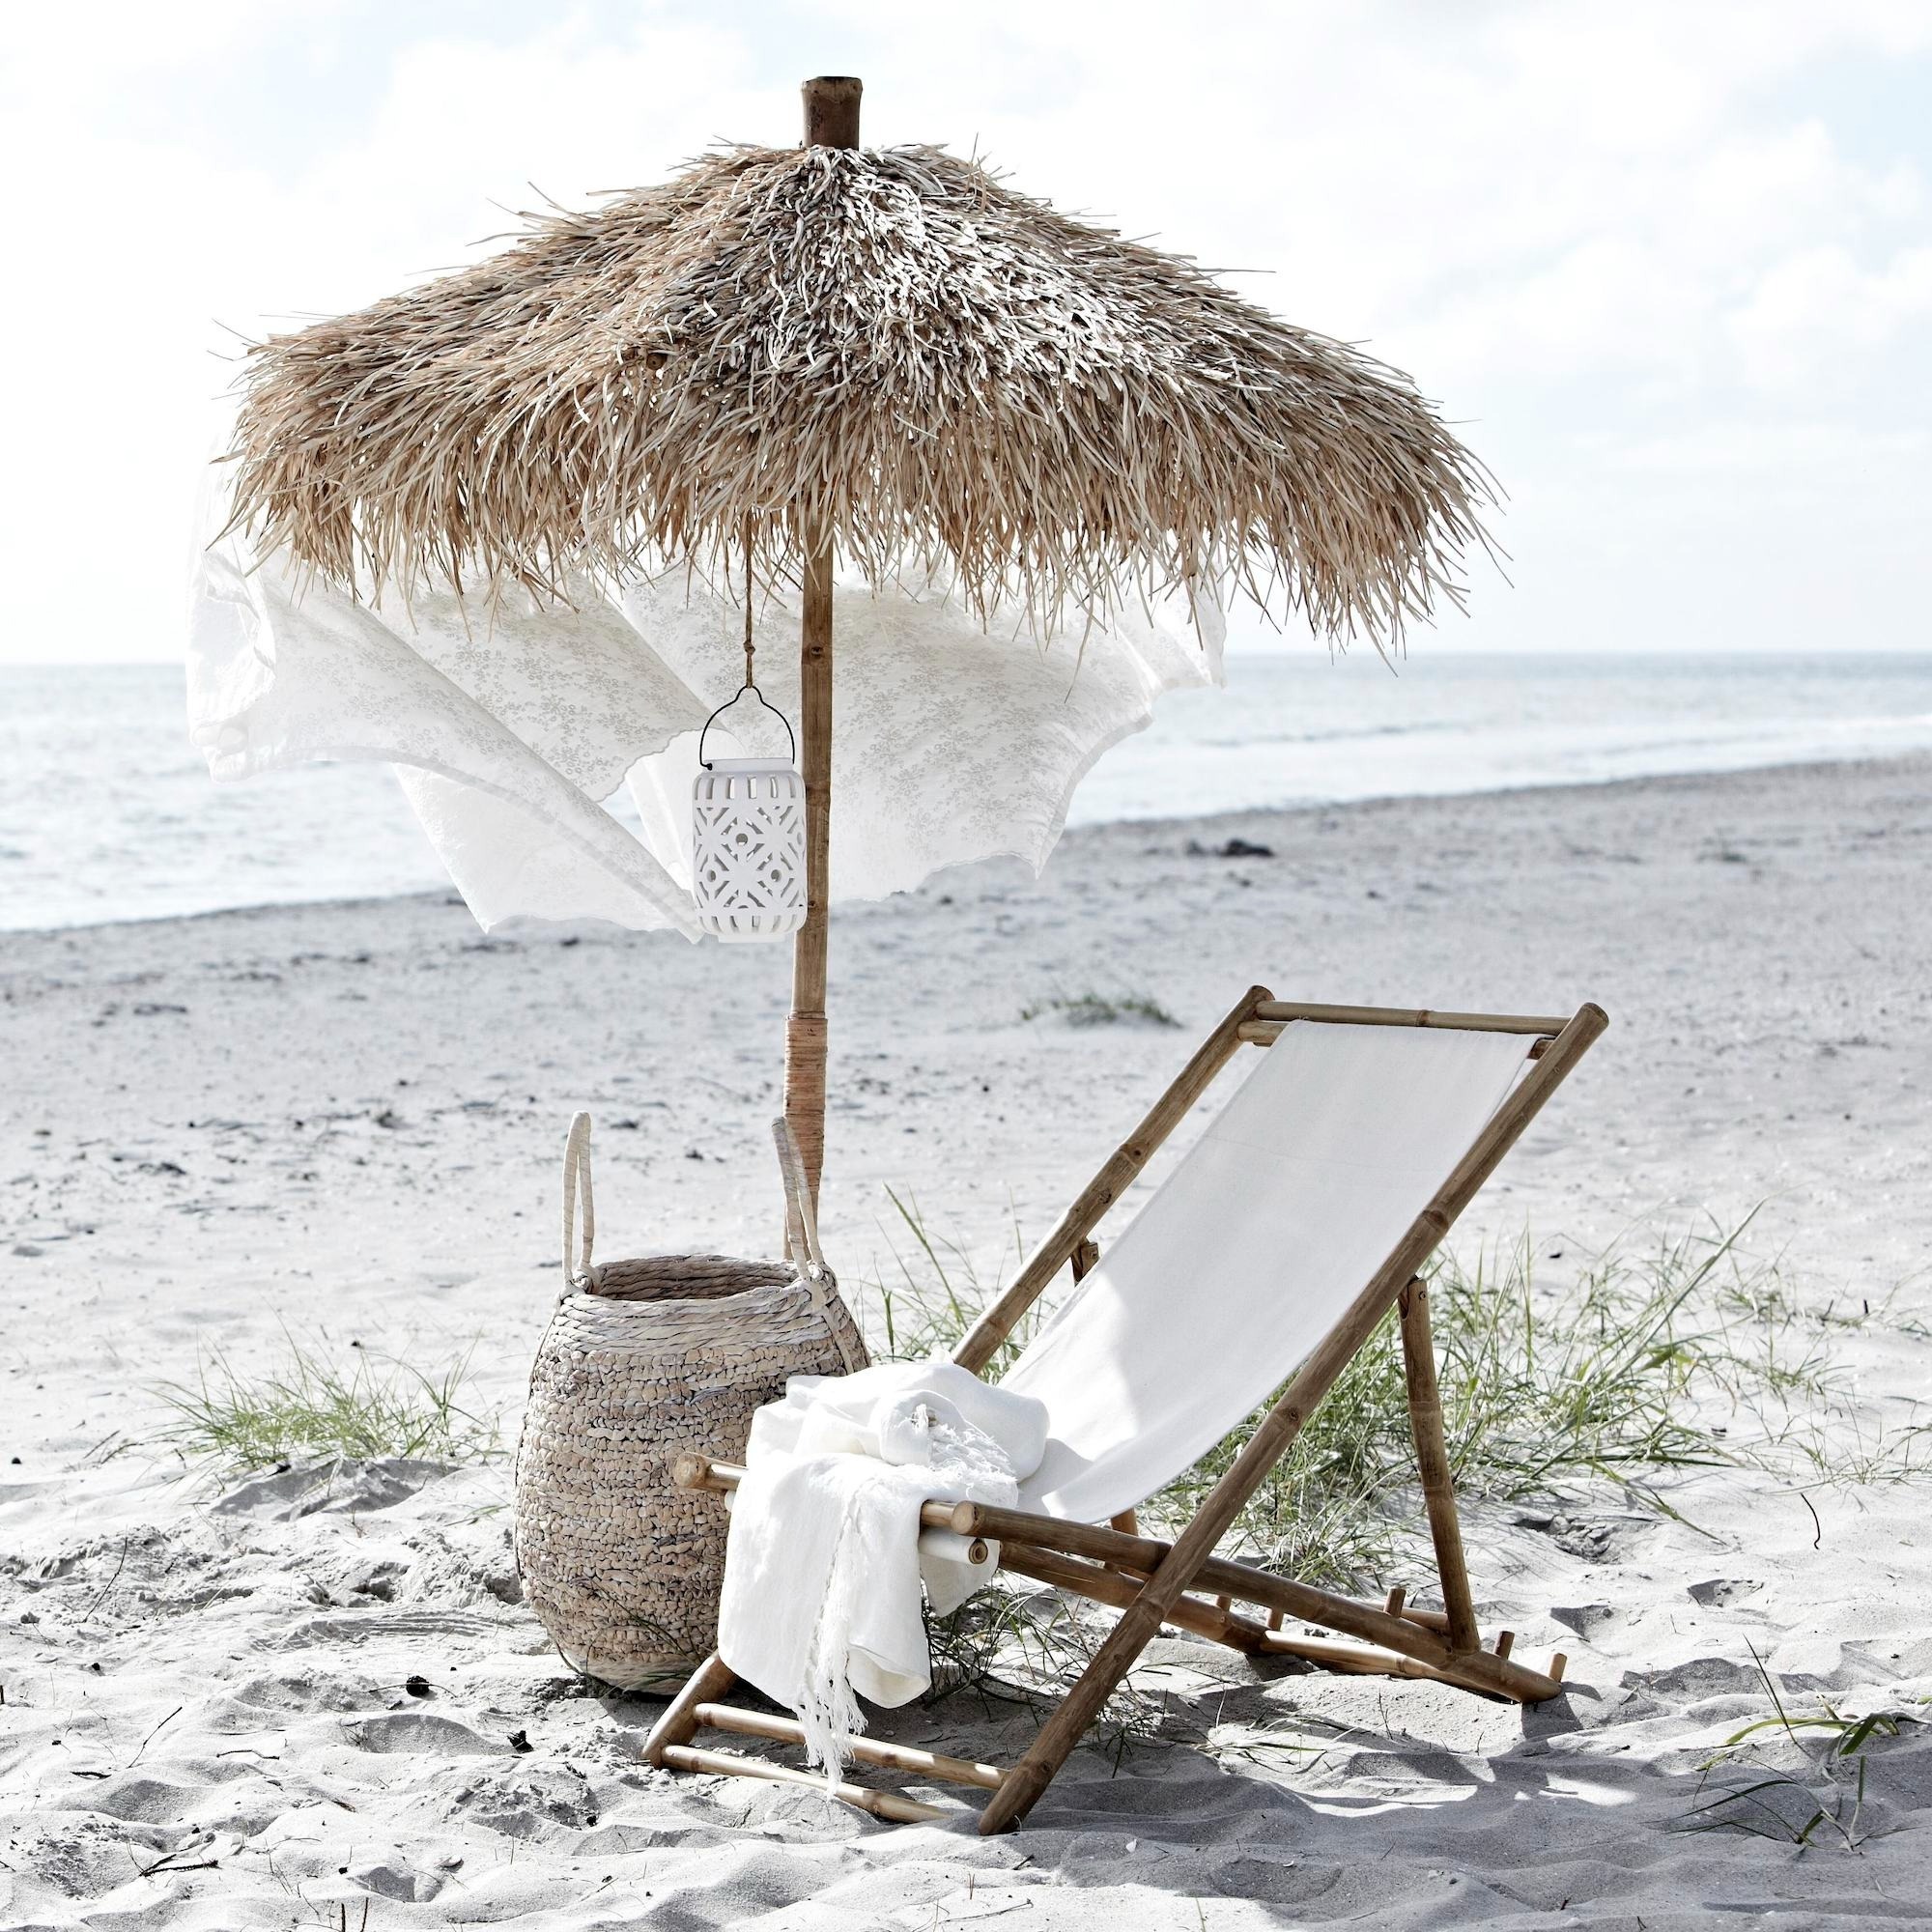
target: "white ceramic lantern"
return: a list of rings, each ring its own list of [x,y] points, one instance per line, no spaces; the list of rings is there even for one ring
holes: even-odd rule
[[[797,744],[788,719],[764,698],[754,680],[753,592],[751,529],[746,532],[743,650],[745,663],[743,687],[710,715],[699,734],[693,815],[693,887],[696,913],[701,928],[727,942],[776,940],[803,926],[808,907],[804,781],[796,768]],[[707,734],[718,719],[748,696],[784,725],[788,757],[745,757],[709,761],[704,756]]]
[[[694,784],[693,839],[693,889],[699,924],[722,940],[733,942],[778,939],[795,931],[804,923],[807,908],[804,781],[791,761],[772,758],[717,759],[700,768]]]

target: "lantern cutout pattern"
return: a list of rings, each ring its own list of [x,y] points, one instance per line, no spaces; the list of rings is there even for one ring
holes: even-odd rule
[[[711,715],[700,734],[693,801],[693,891],[699,926],[725,942],[774,940],[796,931],[806,921],[807,897],[804,782],[796,767],[796,742],[788,720],[763,697],[753,680],[750,584],[748,580],[745,639],[746,675],[742,689]],[[792,754],[787,758],[704,758],[704,736],[720,715],[748,694],[784,724]]]

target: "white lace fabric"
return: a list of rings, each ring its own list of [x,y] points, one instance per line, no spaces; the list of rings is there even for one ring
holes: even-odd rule
[[[681,574],[610,595],[589,582],[571,586],[574,609],[506,594],[494,607],[419,593],[408,609],[298,578],[278,556],[256,557],[233,535],[199,554],[187,654],[190,732],[219,781],[322,759],[388,761],[454,882],[486,930],[524,920],[595,920],[698,935],[690,901],[691,789],[700,724],[741,684],[743,607]],[[831,895],[835,901],[885,898],[957,864],[1010,855],[1040,870],[1064,828],[1074,788],[1104,751],[1148,724],[1162,692],[1221,682],[1222,623],[1216,604],[1119,617],[1105,627],[1038,638],[1011,611],[980,625],[936,572],[921,572],[885,596],[844,581],[836,587]],[[763,695],[797,725],[799,609],[796,592],[756,598],[756,673]],[[783,730],[747,700],[713,727],[707,756],[782,753]],[[605,803],[626,789],[639,826],[634,832]]]

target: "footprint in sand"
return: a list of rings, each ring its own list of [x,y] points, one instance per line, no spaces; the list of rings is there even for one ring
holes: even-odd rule
[[[449,1718],[425,1712],[402,1711],[344,1722],[342,1728],[350,1742],[364,1750],[383,1753],[435,1753],[444,1756],[510,1755],[509,1742],[493,1740]]]

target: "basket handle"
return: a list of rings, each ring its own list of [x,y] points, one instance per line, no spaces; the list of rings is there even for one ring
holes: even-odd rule
[[[563,1170],[562,1216],[562,1267],[565,1294],[587,1286],[591,1271],[595,1226],[590,1150],[592,1116],[582,1110],[574,1116],[566,1140]],[[581,1247],[578,1241],[577,1219],[580,1201],[582,1212]]]
[[[837,1292],[819,1245],[816,1223],[803,1161],[790,1122],[781,1116],[771,1125],[786,1200],[786,1256],[799,1270],[812,1303],[850,1375],[867,1366],[862,1344],[856,1357],[847,1335],[852,1334],[850,1315],[839,1305],[843,1322],[834,1315],[832,1301]]]
[[[771,1124],[785,1198],[785,1257],[815,1281],[827,1268],[819,1244],[815,1217],[802,1157],[790,1122],[781,1115]]]

